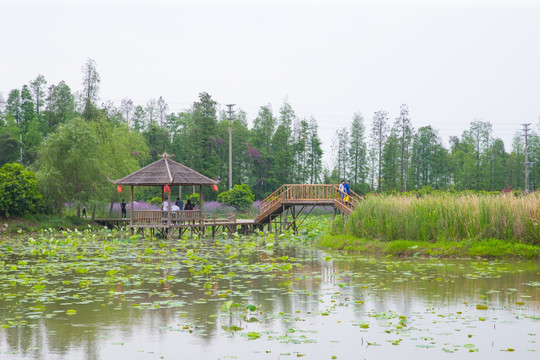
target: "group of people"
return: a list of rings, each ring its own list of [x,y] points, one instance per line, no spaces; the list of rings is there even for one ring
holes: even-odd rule
[[[171,207],[171,211],[190,210],[194,210],[195,206],[188,198],[187,202],[184,206],[184,202],[179,198],[178,197],[174,203],[173,203]],[[167,212],[168,208],[168,200],[164,200],[162,206],[162,210]]]
[[[340,193],[342,201],[342,202],[347,203],[349,203],[350,199],[351,188],[350,187],[350,180],[342,180],[338,187],[338,189]]]

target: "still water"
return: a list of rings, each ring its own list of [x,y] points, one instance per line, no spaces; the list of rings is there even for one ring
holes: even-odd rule
[[[167,241],[120,240],[86,234],[63,234],[27,240],[15,239],[3,243],[0,263],[0,359],[296,359],[388,359],[397,357],[423,359],[540,359],[540,264],[533,262],[506,262],[502,261],[370,258],[326,253],[305,245],[265,238]]]

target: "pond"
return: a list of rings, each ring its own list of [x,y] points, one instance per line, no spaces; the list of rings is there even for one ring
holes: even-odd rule
[[[0,264],[0,357],[12,359],[279,359],[385,359],[396,357],[423,359],[443,358],[538,359],[540,346],[540,263],[506,261],[373,258],[330,254],[314,249],[305,237],[267,235],[234,238],[151,240],[118,232],[88,230],[81,232],[45,232],[38,235],[2,238]]]

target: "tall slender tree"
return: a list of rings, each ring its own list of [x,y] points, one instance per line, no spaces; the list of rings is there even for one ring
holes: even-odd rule
[[[165,101],[162,96],[160,96],[157,102],[157,107],[159,119],[159,123],[162,128],[165,124],[166,126],[166,121],[168,113],[169,106],[168,105]]]
[[[364,119],[360,113],[355,113],[351,124],[350,135],[350,140],[348,149],[349,175],[348,177],[352,180],[354,186],[358,188],[360,185],[365,183],[367,179],[367,164],[365,132]]]
[[[343,127],[335,131],[336,132],[333,140],[332,149],[334,161],[334,173],[338,178],[343,179],[348,176],[348,169],[350,165],[348,153],[349,148],[349,133],[346,127]]]
[[[380,193],[381,189],[382,163],[383,149],[385,143],[388,136],[389,127],[388,120],[388,112],[384,110],[380,110],[375,112],[372,123],[371,134],[370,132],[372,154],[373,154],[376,167],[377,189]]]
[[[30,82],[30,87],[33,95],[35,106],[35,112],[39,119],[41,114],[41,110],[43,106],[45,97],[45,85],[48,83],[43,75],[39,74],[34,80]]]
[[[272,139],[272,153],[274,157],[274,163],[276,179],[278,182],[283,184],[292,182],[294,171],[293,163],[294,157],[294,146],[293,141],[292,124],[296,121],[296,116],[292,107],[287,101],[284,101],[280,109],[280,113],[278,121],[278,125]]]
[[[323,151],[321,147],[322,143],[318,135],[318,125],[316,120],[312,117],[309,122],[309,149],[307,157],[309,168],[309,183],[314,184],[320,182],[322,170],[322,161]]]
[[[125,98],[121,100],[120,109],[124,118],[128,125],[128,129],[133,129],[133,117],[135,109],[135,107],[133,101],[129,98]]]
[[[83,100],[83,116],[85,120],[97,120],[99,113],[97,109],[97,102],[99,99],[99,86],[101,79],[97,71],[96,62],[92,59],[88,59],[86,63],[82,66],[83,80],[82,84],[83,86],[83,94],[82,92]]]
[[[406,104],[402,104],[400,110],[400,116],[395,120],[394,125],[399,144],[399,171],[400,175],[399,184],[402,191],[407,190],[407,176],[410,159],[410,155],[412,143],[413,129],[409,115],[409,109]]]

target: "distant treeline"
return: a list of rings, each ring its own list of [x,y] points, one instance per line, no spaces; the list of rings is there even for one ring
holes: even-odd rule
[[[0,164],[19,162],[36,173],[40,191],[59,206],[64,201],[85,202],[109,200],[117,197],[105,177],[118,178],[158,159],[164,151],[176,155],[175,160],[212,178],[220,179],[225,190],[228,183],[229,122],[226,111],[204,91],[190,108],[180,112],[170,112],[164,98],[150,99],[145,105],[137,104],[127,97],[118,104],[109,101],[99,102],[100,78],[94,60],[88,60],[82,69],[83,76],[82,89],[76,93],[63,81],[57,84],[48,84],[44,76],[40,75],[20,88],[9,91],[5,99],[0,92]],[[247,183],[259,200],[285,183],[336,183],[343,178],[350,179],[353,189],[361,193],[372,191],[407,191],[429,186],[435,189],[445,188],[498,191],[504,188],[524,189],[525,142],[523,136],[516,135],[511,152],[507,154],[502,140],[493,138],[491,123],[476,119],[462,135],[450,138],[450,149],[444,147],[436,130],[430,126],[414,129],[406,105],[402,105],[400,114],[393,122],[386,111],[377,111],[368,127],[361,114],[354,114],[350,126],[336,131],[332,147],[332,164],[323,164],[321,143],[316,118],[299,118],[289,103],[285,100],[277,112],[268,104],[261,107],[250,129],[245,111],[237,107],[234,112],[232,126],[233,166],[233,184]],[[540,188],[540,123],[534,124],[528,138],[528,148],[530,167],[530,190]],[[516,122],[516,131],[521,130]]]

